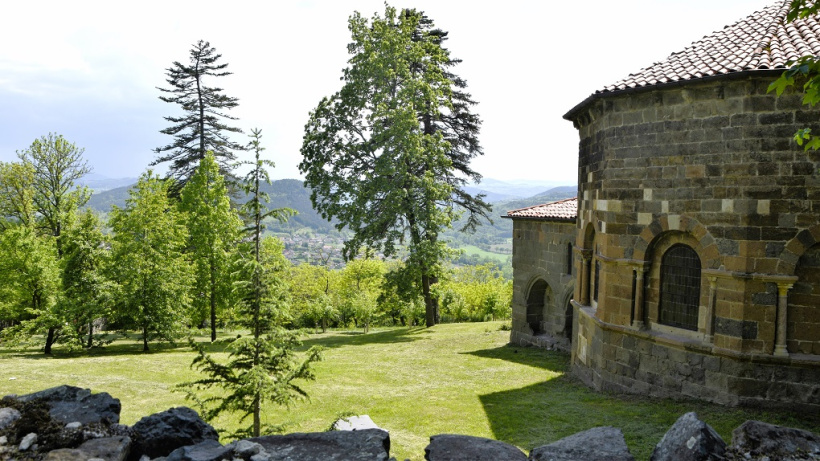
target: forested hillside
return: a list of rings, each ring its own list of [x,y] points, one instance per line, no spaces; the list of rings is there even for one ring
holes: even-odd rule
[[[340,264],[340,256],[337,252],[341,245],[342,237],[332,224],[325,220],[313,209],[310,199],[310,190],[304,186],[301,180],[282,178],[262,187],[271,197],[270,207],[288,207],[297,210],[298,214],[285,223],[273,222],[268,223],[268,231],[279,235],[285,240],[288,257],[293,260],[310,262],[322,257],[322,252],[333,252],[332,259],[336,265]],[[562,186],[550,189],[531,197],[492,202],[492,223],[483,223],[472,235],[460,231],[465,221],[458,220],[452,229],[445,232],[444,236],[453,247],[461,249],[465,252],[456,262],[462,264],[480,264],[492,261],[503,270],[511,253],[512,221],[503,217],[507,211],[576,196],[577,186]],[[130,185],[93,194],[86,207],[105,213],[110,212],[112,205],[124,207]]]

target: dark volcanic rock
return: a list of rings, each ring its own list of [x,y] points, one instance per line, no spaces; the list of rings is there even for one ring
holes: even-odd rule
[[[561,439],[551,444],[533,449],[528,459],[532,461],[569,461],[592,460],[625,461],[635,461],[627,447],[621,430],[613,427],[597,427]]]
[[[778,426],[758,421],[747,421],[733,431],[732,438],[732,447],[735,452],[741,455],[749,454],[753,457],[768,457],[772,459],[790,459],[794,460],[809,459],[820,459],[820,436],[808,431]]]
[[[460,435],[444,434],[430,437],[430,443],[425,449],[425,459],[429,461],[458,461],[463,460],[486,461],[527,461],[527,456],[516,447],[506,443],[479,437]]]
[[[354,431],[335,431],[319,433],[296,433],[284,435],[276,435],[247,439],[252,442],[259,443],[267,453],[267,459],[271,461],[295,461],[312,460],[335,461],[387,461],[389,457],[390,440],[387,432],[380,429],[366,429]]]
[[[699,419],[694,412],[689,412],[680,417],[659,442],[652,453],[651,461],[693,461],[722,460],[726,448],[726,444],[713,428]]]
[[[91,394],[91,390],[64,385],[17,397],[19,401],[28,402],[38,399],[48,402],[50,408],[49,413],[51,417],[64,423],[78,422],[85,424],[101,422],[118,423],[121,406],[119,399],[115,399],[107,393]]]
[[[222,446],[220,443],[214,440],[206,440],[195,445],[178,448],[168,455],[165,461],[218,461],[224,459],[231,459],[231,447]]]
[[[89,440],[75,449],[59,449],[51,451],[44,457],[44,461],[83,461],[91,459],[102,459],[108,461],[123,461],[127,458],[131,444],[130,438],[121,436],[114,437],[106,437]]]
[[[204,422],[194,410],[186,407],[177,407],[142,418],[132,428],[134,435],[134,442],[129,459],[138,459],[144,454],[151,458],[166,456],[178,448],[197,444],[206,440],[218,441],[218,435],[212,426]]]

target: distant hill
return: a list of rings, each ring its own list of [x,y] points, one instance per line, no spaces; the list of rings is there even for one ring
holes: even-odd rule
[[[485,200],[491,203],[499,201],[528,198],[561,184],[553,181],[523,180],[500,180],[489,178],[485,178],[478,184],[472,184],[464,188],[466,192],[473,194],[482,193],[486,195]]]
[[[110,178],[94,173],[89,173],[79,180],[78,184],[89,187],[91,189],[96,193],[130,185],[135,183],[138,179],[129,177],[125,178]]]
[[[271,197],[270,208],[277,208],[285,207],[294,209],[300,212],[286,223],[274,223],[269,226],[270,230],[277,232],[290,232],[306,226],[316,232],[325,233],[333,232],[333,225],[325,220],[313,209],[310,199],[310,190],[304,186],[302,180],[288,179],[274,181],[269,185],[263,185],[262,189]],[[129,189],[135,184],[133,183],[126,186],[119,187],[93,194],[86,206],[97,211],[108,213],[113,205],[124,208]]]
[[[493,207],[495,215],[505,215],[507,211],[533,206],[573,197],[577,196],[577,186],[560,186],[545,191],[533,196],[524,199],[506,200],[493,203]]]
[[[125,202],[128,197],[128,191],[135,183],[135,181],[130,184],[123,186],[95,193],[91,197],[85,207],[101,212],[107,213],[111,211],[112,205],[116,205],[121,208],[125,206]]]
[[[476,248],[502,255],[511,255],[512,220],[502,218],[507,211],[573,197],[577,194],[577,186],[561,186],[545,190],[529,197],[504,200],[492,202],[491,223],[484,222],[471,234],[459,231],[467,221],[463,217],[454,223],[453,228],[445,232],[443,236],[455,248]],[[310,199],[310,189],[305,187],[301,180],[292,179],[276,180],[270,185],[264,185],[263,189],[271,198],[271,207],[288,207],[296,210],[300,213],[284,223],[273,222],[268,224],[268,229],[273,232],[293,235],[308,231],[313,234],[326,236],[341,243],[341,236],[332,224],[323,219],[313,208]],[[113,204],[123,208],[132,184],[96,193],[92,196],[87,206],[98,211],[109,213]]]

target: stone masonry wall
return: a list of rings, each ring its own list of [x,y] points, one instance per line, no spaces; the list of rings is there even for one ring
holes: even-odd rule
[[[529,344],[545,347],[556,347],[568,350],[570,331],[566,331],[566,323],[567,307],[573,291],[573,275],[567,273],[567,257],[568,245],[573,243],[575,238],[575,224],[571,222],[561,222],[540,220],[513,219],[513,252],[512,261],[514,272],[512,307],[512,324],[511,343],[523,345]],[[536,338],[527,323],[527,306],[530,290],[538,279],[545,281],[548,285],[548,301],[543,313],[543,329],[549,335]]]
[[[577,245],[576,271],[579,275],[575,295],[578,308],[586,309],[604,329],[587,337],[589,351],[575,351],[577,371],[597,387],[651,388],[663,393],[687,395],[702,391],[705,399],[731,404],[747,399],[803,401],[797,384],[812,386],[820,361],[820,345],[820,306],[796,305],[811,275],[800,275],[820,243],[820,153],[806,153],[791,140],[795,131],[816,122],[817,113],[803,108],[800,95],[786,94],[778,98],[765,91],[776,74],[757,74],[734,76],[602,97],[572,115],[580,134]],[[683,243],[696,250],[702,267],[697,331],[688,332],[658,324],[659,269],[662,252],[674,243]],[[667,361],[691,368],[706,367],[703,357],[718,358],[722,371],[695,377],[673,371],[674,364],[662,369],[674,378],[658,378],[638,372],[651,354],[602,356],[612,346],[627,349],[651,347],[658,338],[673,338],[664,348],[675,351]],[[797,363],[796,372],[787,371],[794,386],[768,387],[779,381],[771,376],[775,369],[790,370]],[[779,311],[788,311],[790,338],[778,339]],[[595,278],[599,280],[597,302],[591,301]],[[629,331],[627,342],[618,331]],[[793,285],[798,288],[788,300]],[[779,310],[779,302],[790,305]]]
[[[752,359],[740,360],[736,357],[716,354],[708,347],[679,338],[659,336],[606,324],[595,318],[591,308],[582,308],[576,314],[578,331],[573,354],[573,373],[594,389],[602,391],[646,395],[663,398],[687,398],[704,400],[726,405],[739,405],[784,408],[802,412],[820,412],[820,370],[814,362],[786,361],[770,356],[758,356]]]

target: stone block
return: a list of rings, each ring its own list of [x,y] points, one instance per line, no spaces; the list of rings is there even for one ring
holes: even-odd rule
[[[551,444],[535,448],[530,452],[529,461],[559,461],[592,460],[630,461],[634,460],[627,447],[622,432],[618,429],[611,427],[599,427],[578,433],[560,440]]]
[[[465,435],[443,434],[430,437],[430,443],[425,449],[425,459],[429,461],[457,461],[466,459],[480,461],[527,461],[527,456],[513,445],[490,439]]]

